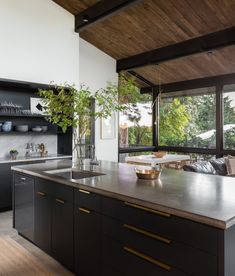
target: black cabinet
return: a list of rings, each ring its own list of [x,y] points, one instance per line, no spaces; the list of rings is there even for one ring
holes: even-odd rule
[[[15,205],[14,212],[14,226],[21,235],[32,241],[34,241],[34,179],[23,174],[18,173],[14,173],[14,184],[15,182],[14,189],[14,207]]]
[[[73,196],[73,188],[45,180],[36,178],[35,185],[35,244],[58,260],[68,268],[73,270]]]
[[[50,183],[47,182],[47,181],[36,179],[35,184],[35,239],[34,237],[35,244],[48,253],[50,253],[51,249],[51,197],[49,187],[50,189]]]
[[[52,202],[52,230],[51,228],[52,234],[51,247],[52,255],[58,260],[71,270],[73,270],[73,262],[74,264],[73,255],[73,249],[74,247],[73,240],[73,190],[71,187],[68,187],[58,184],[53,185]]]
[[[10,164],[6,163],[2,164],[0,164],[0,179],[1,177],[0,186],[0,211],[6,210],[11,208],[12,204],[12,194],[11,175],[11,168]]]
[[[101,265],[102,261],[101,256],[101,239],[102,235],[101,228],[101,214],[98,213],[101,201],[101,199],[98,195],[82,190],[75,190],[75,196],[77,205],[75,205],[75,267],[76,273],[80,276],[101,276]]]

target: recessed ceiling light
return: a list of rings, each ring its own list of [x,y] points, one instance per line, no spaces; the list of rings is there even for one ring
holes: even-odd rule
[[[84,23],[85,21],[85,23],[89,22],[89,18],[90,19],[88,15],[84,15],[82,19]]]

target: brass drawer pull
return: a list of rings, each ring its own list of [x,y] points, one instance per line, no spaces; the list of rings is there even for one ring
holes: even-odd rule
[[[156,214],[162,216],[166,217],[170,217],[172,215],[159,211],[155,210],[145,207],[135,204],[127,202],[124,202],[124,204],[130,207],[131,207],[142,210],[148,212]]]
[[[123,227],[133,231],[144,235],[152,238],[158,240],[167,244],[170,244],[172,241],[168,239],[155,234],[144,230],[133,226],[128,224],[124,224]]]
[[[54,199],[56,200],[56,202],[63,204],[65,204],[65,200],[60,199],[58,198]]]
[[[44,197],[46,196],[46,193],[38,191],[37,194],[38,195]]]
[[[86,194],[90,194],[90,192],[82,189],[79,189],[79,192]]]
[[[171,269],[171,266],[168,265],[151,257],[137,251],[129,247],[125,246],[122,248],[129,253],[130,253],[153,264],[159,267],[168,271],[172,270]]]
[[[91,211],[84,208],[79,208],[79,211],[89,214],[91,213]]]

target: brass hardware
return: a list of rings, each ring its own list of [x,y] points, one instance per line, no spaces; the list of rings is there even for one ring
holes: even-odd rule
[[[40,196],[45,197],[46,195],[46,193],[38,191],[37,194]]]
[[[91,213],[91,211],[84,208],[79,208],[79,211],[89,214]]]
[[[142,210],[148,212],[152,213],[166,217],[171,217],[171,215],[160,211],[155,210],[145,207],[135,204],[127,202],[124,202],[124,204],[130,207],[131,207]]]
[[[63,204],[65,204],[65,201],[61,199],[56,198],[56,202]]]
[[[172,241],[168,239],[155,234],[144,230],[133,226],[128,224],[124,224],[123,227],[133,231],[144,235],[152,238],[158,240],[167,244],[170,244],[171,242]]]
[[[90,192],[82,189],[79,189],[79,192],[87,194],[90,194]]]
[[[172,270],[171,269],[171,266],[170,266],[155,259],[151,257],[137,251],[129,247],[125,246],[124,245],[123,249],[128,252],[136,256],[157,266],[168,271]]]

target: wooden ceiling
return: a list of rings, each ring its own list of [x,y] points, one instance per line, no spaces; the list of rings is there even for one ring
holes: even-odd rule
[[[144,0],[109,18],[92,26],[80,33],[81,37],[117,60],[148,51],[221,30],[235,26],[235,0]],[[196,55],[164,63],[159,66],[164,84],[172,82],[235,72],[235,51],[234,47],[228,47],[220,50],[214,51],[212,55],[204,54]],[[75,15],[96,3],[98,0],[53,0]],[[148,66],[134,70],[139,74],[148,80],[156,83],[156,66]]]
[[[231,46],[225,48],[208,53],[199,54],[178,59],[157,65],[144,67],[133,70],[138,74],[147,79],[153,83],[158,84],[159,82],[159,74],[160,76],[161,83],[168,83],[194,79],[207,77],[220,75],[234,73],[235,71],[235,46]]]

